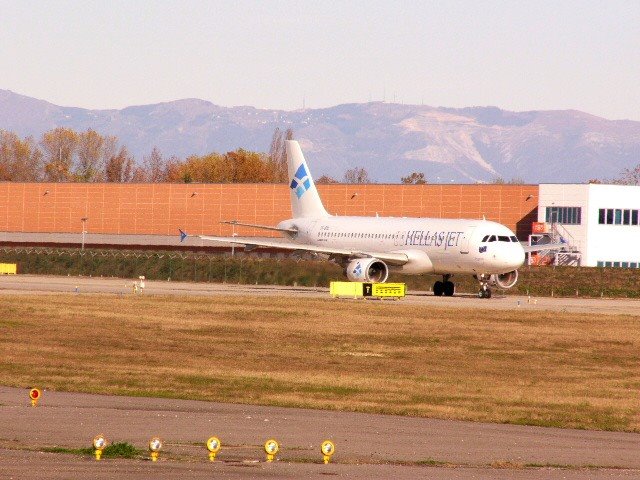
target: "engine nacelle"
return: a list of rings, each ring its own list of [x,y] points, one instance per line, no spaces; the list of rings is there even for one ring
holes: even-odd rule
[[[345,270],[347,278],[351,281],[379,283],[383,283],[387,280],[388,274],[388,266],[382,261],[375,258],[353,259],[347,266]]]
[[[517,283],[518,277],[518,270],[513,271],[500,274],[495,274],[491,276],[491,283],[503,289],[508,289],[513,287]]]

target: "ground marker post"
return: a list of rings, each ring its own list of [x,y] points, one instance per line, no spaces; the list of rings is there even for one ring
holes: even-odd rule
[[[107,441],[103,434],[100,434],[95,437],[94,436],[93,442],[94,452],[96,461],[100,461],[102,454],[102,452],[107,445]]]
[[[29,393],[29,396],[31,400],[31,403],[32,407],[36,407],[41,396],[41,391],[37,388],[32,388]]]
[[[278,442],[274,439],[270,439],[266,441],[264,445],[264,449],[267,455],[266,461],[269,462],[273,462],[274,459],[279,450],[279,446]]]
[[[209,459],[211,462],[215,461],[216,454],[220,451],[221,447],[221,442],[218,437],[212,436],[206,441],[206,446],[209,452]]]
[[[328,464],[330,461],[331,456],[335,453],[335,445],[332,441],[328,440],[325,440],[321,445],[321,453],[323,454],[323,458],[324,464]]]

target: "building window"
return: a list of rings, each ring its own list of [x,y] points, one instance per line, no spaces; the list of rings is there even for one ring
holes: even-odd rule
[[[630,268],[635,269],[640,268],[640,262],[635,262],[615,261],[597,261],[597,267],[605,267],[626,268]]]
[[[558,223],[570,225],[577,225],[581,224],[581,207],[546,207],[546,223]]]
[[[640,210],[622,209],[598,209],[598,224],[603,225],[603,224],[610,225],[619,225],[636,226],[640,225]]]

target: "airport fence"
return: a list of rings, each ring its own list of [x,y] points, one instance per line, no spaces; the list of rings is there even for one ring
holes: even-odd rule
[[[0,263],[18,263],[18,273],[81,276],[113,277],[134,279],[141,275],[150,280],[183,281],[247,284],[328,287],[330,281],[343,279],[342,268],[330,262],[295,258],[267,258],[240,251],[234,255],[191,252],[82,249],[74,248],[1,247],[0,252]],[[520,277],[517,285],[505,293],[538,296],[640,298],[640,269],[600,268],[583,267],[525,266],[520,271]],[[409,291],[429,291],[439,276],[433,275],[413,276],[392,274],[392,280],[406,283]],[[476,293],[479,284],[470,276],[453,276],[457,291],[463,293]]]

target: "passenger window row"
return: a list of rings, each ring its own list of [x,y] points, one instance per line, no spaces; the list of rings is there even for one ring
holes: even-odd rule
[[[497,241],[502,242],[513,242],[517,243],[519,242],[516,236],[507,236],[491,235],[487,235],[483,237],[482,242],[493,242]]]
[[[366,233],[344,232],[337,232],[321,231],[319,237],[342,238],[363,238],[386,239],[393,239],[399,236],[396,234],[380,234]]]

